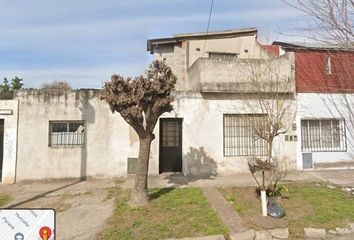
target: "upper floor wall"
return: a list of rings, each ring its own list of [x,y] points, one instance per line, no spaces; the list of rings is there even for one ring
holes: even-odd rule
[[[354,50],[342,49],[332,46],[324,46],[320,44],[292,43],[294,44],[280,42],[276,42],[272,43],[281,46],[287,53],[291,53],[295,55],[295,65],[296,91],[299,93],[354,93]]]
[[[255,76],[253,66],[258,65],[264,66],[269,64],[273,64],[272,68],[282,65],[281,75],[288,75],[278,77],[293,83],[293,74],[291,69],[293,62],[293,58],[289,56],[279,59],[279,50],[274,46],[270,48],[263,46],[257,42],[257,30],[253,28],[249,29],[245,29],[213,32],[209,33],[179,34],[175,35],[171,38],[152,39],[148,41],[148,50],[153,54],[155,59],[166,61],[178,78],[176,86],[176,90],[189,91],[201,91],[200,85],[208,84],[208,91],[216,92],[223,91],[220,87],[214,88],[218,85],[222,84],[226,85],[231,84],[235,86],[242,84],[252,82],[251,78]],[[237,91],[239,88],[226,88],[232,92]],[[256,73],[263,78],[267,74]],[[253,90],[249,88],[247,91]],[[265,83],[268,81],[261,81]]]
[[[188,70],[188,75],[189,79],[187,87],[191,90],[199,92],[207,92],[220,93],[224,92],[243,93],[252,93],[256,92],[269,93],[291,93],[295,91],[294,73],[292,64],[294,60],[293,54],[285,54],[280,57],[267,59],[246,59],[222,60],[207,58],[199,58]]]

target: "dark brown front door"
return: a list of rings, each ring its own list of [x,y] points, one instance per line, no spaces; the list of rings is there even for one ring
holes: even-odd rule
[[[4,140],[4,119],[0,119],[0,182],[2,181],[2,177],[3,163],[3,156]]]
[[[160,173],[163,172],[182,172],[182,118],[160,118],[160,148],[159,165],[159,169]]]

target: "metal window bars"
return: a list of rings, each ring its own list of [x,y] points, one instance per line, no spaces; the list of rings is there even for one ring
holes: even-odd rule
[[[256,129],[262,128],[262,124],[266,121],[266,114],[224,114],[224,156],[262,156],[267,155],[267,142],[263,139],[259,138],[255,132],[255,128]]]
[[[85,144],[85,123],[82,121],[60,121],[56,122],[50,122],[49,125],[49,146],[53,147],[68,146],[66,147],[79,146],[84,146]]]
[[[304,152],[327,152],[346,151],[347,149],[346,138],[345,119],[301,119],[301,150]]]

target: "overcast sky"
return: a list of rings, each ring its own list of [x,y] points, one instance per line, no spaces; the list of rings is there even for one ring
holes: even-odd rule
[[[151,56],[146,50],[146,40],[150,38],[169,37],[176,33],[202,32],[206,30],[211,0],[205,0],[68,0],[0,0],[0,78],[18,76],[24,78],[25,87],[40,87],[42,83],[58,80],[66,80],[75,88],[101,88],[104,81],[108,80],[113,73],[129,76],[133,76],[142,74],[151,60]],[[270,43],[275,40],[289,40],[289,36],[278,33],[290,33],[302,18],[301,14],[283,3],[281,0],[214,0],[214,8],[211,20],[210,31],[216,30],[258,27],[261,42]]]

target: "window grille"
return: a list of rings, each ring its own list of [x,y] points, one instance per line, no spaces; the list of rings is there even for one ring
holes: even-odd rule
[[[256,129],[262,128],[262,123],[265,123],[266,119],[266,115],[262,114],[224,114],[224,156],[262,156],[267,155],[267,142],[256,135],[255,130]]]
[[[50,121],[49,124],[49,146],[53,147],[66,146],[83,146],[85,141],[85,123],[82,121]]]
[[[345,119],[302,119],[301,122],[301,131],[302,135],[301,144],[302,151],[316,152],[327,151],[346,151],[347,145],[346,147]]]
[[[162,146],[167,147],[176,147],[180,146],[181,143],[179,142],[180,140],[179,134],[180,132],[180,125],[175,121],[170,121],[166,120],[162,122],[163,133],[165,133],[162,136]]]

